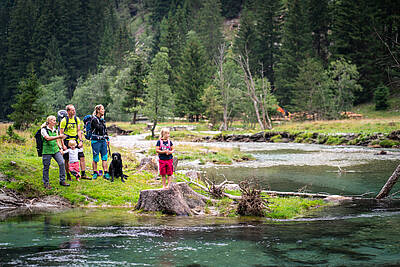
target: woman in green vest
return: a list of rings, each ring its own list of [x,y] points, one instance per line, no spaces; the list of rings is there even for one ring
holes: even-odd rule
[[[65,135],[58,135],[57,131],[55,127],[56,123],[56,116],[48,116],[46,121],[41,127],[41,134],[43,138],[42,163],[43,161],[43,179],[44,187],[48,189],[52,189],[49,183],[49,170],[52,157],[55,159],[59,166],[59,182],[61,186],[69,186],[69,184],[65,183],[65,166],[63,157],[60,151],[62,151],[62,146],[58,140],[65,138]]]

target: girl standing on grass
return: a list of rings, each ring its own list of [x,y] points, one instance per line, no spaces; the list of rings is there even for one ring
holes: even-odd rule
[[[156,148],[156,152],[158,153],[159,159],[159,172],[162,177],[162,181],[163,189],[169,189],[171,184],[172,176],[174,171],[173,164],[173,155],[172,155],[174,151],[173,143],[169,140],[170,133],[168,128],[163,128],[161,131],[160,136],[160,140],[157,141]],[[168,186],[166,186],[166,176],[168,176]]]

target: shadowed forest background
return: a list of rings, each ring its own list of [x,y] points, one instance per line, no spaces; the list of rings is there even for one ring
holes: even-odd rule
[[[300,111],[316,114],[323,119],[334,119],[358,104],[374,102],[376,109],[390,109],[389,100],[399,97],[400,76],[400,7],[397,1],[308,0],[118,0],[2,0],[0,7],[0,120],[13,120],[15,128],[25,128],[71,103],[75,105],[79,116],[91,114],[95,105],[102,103],[107,111],[107,119],[136,122],[137,116],[144,115],[156,123],[170,117],[184,117],[193,122],[205,116],[213,126],[227,129],[235,119],[265,129],[270,128],[269,117],[277,113],[278,105],[291,112]]]

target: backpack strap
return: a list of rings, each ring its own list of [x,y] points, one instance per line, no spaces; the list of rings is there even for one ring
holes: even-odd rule
[[[68,126],[69,120],[69,116],[66,116],[66,124],[64,130],[64,135],[65,133],[65,132]],[[71,136],[67,135],[67,138],[71,138],[72,137],[76,139],[77,141],[78,139],[78,135],[74,136]],[[75,122],[75,123],[78,127],[78,123],[76,115],[74,116]]]

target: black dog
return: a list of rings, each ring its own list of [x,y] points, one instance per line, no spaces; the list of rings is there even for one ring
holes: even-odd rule
[[[128,176],[124,174],[123,173],[122,167],[123,167],[121,155],[121,154],[116,152],[112,154],[112,160],[109,167],[109,172],[111,176],[111,182],[115,181],[114,180],[114,177],[119,178],[117,177],[121,177],[121,181],[125,183],[124,178],[125,180]]]

